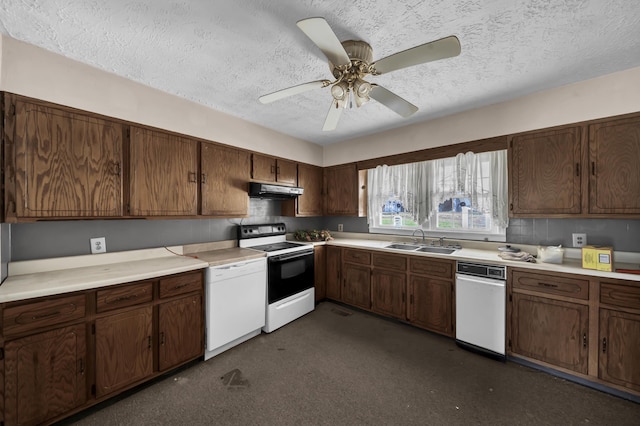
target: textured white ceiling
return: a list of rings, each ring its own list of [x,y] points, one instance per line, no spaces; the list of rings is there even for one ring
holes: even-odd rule
[[[244,119],[311,142],[328,144],[489,104],[640,65],[640,7],[636,0],[425,0],[394,1],[382,0],[232,0],[2,0],[0,7],[0,31],[9,36]],[[313,80],[331,78],[325,57],[296,25],[297,20],[321,15],[328,21],[340,40],[359,39],[370,43],[374,50],[374,60],[423,43],[451,35],[459,37],[463,49],[460,56],[369,78],[418,106],[420,111],[406,120],[376,102],[344,112],[335,132],[321,131],[332,98],[327,87],[265,105],[257,102],[260,95]]]

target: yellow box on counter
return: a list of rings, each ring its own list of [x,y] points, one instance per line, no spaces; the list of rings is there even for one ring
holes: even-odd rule
[[[593,269],[603,271],[613,271],[613,251],[612,247],[583,246],[582,249],[582,267],[588,269]]]

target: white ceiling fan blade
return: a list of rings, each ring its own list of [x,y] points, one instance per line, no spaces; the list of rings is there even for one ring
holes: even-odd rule
[[[405,100],[399,96],[379,85],[372,85],[373,87],[369,96],[403,117],[408,117],[418,111],[418,107]]]
[[[340,101],[332,100],[331,105],[323,126],[323,131],[331,131],[336,129],[339,120],[341,115],[344,108],[344,101]]]
[[[382,74],[408,67],[459,55],[461,51],[460,42],[456,36],[451,36],[427,43],[402,51],[379,60],[373,63],[372,66],[375,71],[374,74]]]
[[[290,96],[306,92],[314,89],[328,86],[331,82],[328,80],[320,80],[316,81],[310,82],[294,86],[284,89],[259,97],[259,101],[264,104],[270,103]]]
[[[320,17],[302,19],[297,22],[297,26],[315,43],[334,66],[349,65],[351,61],[343,46],[325,19]]]

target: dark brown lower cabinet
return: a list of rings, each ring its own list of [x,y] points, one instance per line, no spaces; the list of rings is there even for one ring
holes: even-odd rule
[[[314,283],[315,301],[318,302],[326,297],[326,246],[316,246],[314,249]]]
[[[204,336],[203,271],[196,271],[68,294],[0,304],[0,355],[4,351],[4,359],[0,356],[0,425],[30,425],[49,424],[118,394],[174,368],[201,357],[204,352]]]
[[[519,293],[514,293],[512,303],[512,326],[511,330],[512,352],[583,374],[587,374],[588,364],[588,341],[589,329],[588,306],[580,304]]]
[[[196,294],[169,302],[163,303],[158,306],[159,342],[158,362],[160,371],[164,371],[196,357],[201,353],[204,345],[203,339],[204,335],[202,327],[193,326],[202,323],[203,313],[202,295]]]
[[[409,282],[409,290],[408,319],[413,324],[435,332],[449,336],[453,336],[452,291],[452,281],[449,280],[417,275],[411,275]]]
[[[368,310],[371,308],[371,270],[370,266],[347,263],[343,263],[342,268],[343,287],[342,288],[342,301],[349,304]]]
[[[96,397],[99,398],[143,379],[153,372],[153,319],[151,306],[147,306],[137,309],[96,319],[95,324],[96,358]]]
[[[387,316],[399,319],[405,319],[406,313],[405,305],[406,299],[406,274],[402,272],[374,268],[371,275],[371,307],[374,312]]]
[[[342,282],[341,277],[342,271],[341,267],[342,257],[342,248],[331,246],[326,246],[326,298],[338,301],[342,301]]]
[[[599,377],[603,380],[617,384],[640,392],[640,315],[607,309],[600,309]]]
[[[5,348],[5,425],[36,425],[69,411],[85,403],[87,386],[86,369],[86,328],[84,323],[36,334],[7,342]]]

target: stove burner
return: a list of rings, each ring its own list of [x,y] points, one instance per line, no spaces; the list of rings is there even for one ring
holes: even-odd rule
[[[292,243],[288,242],[277,242],[279,243],[268,244],[255,246],[251,246],[250,248],[266,252],[270,252],[287,249],[291,248],[300,247],[301,244]]]

